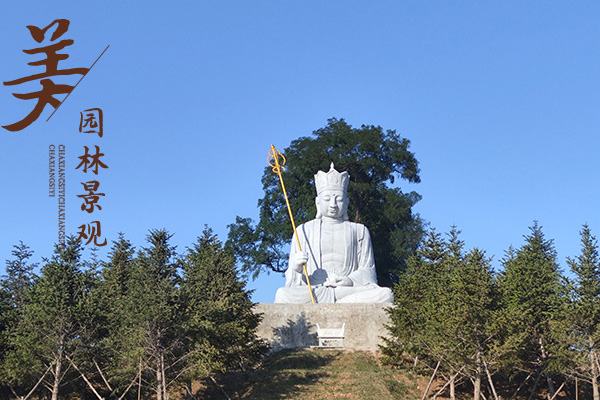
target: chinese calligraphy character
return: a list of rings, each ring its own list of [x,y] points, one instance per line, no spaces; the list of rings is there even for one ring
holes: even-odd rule
[[[14,97],[24,100],[37,99],[37,104],[29,114],[20,121],[3,127],[10,131],[18,131],[27,127],[35,121],[41,114],[48,103],[56,109],[61,103],[53,96],[59,94],[69,94],[74,88],[74,86],[62,84],[56,85],[49,77],[64,75],[71,75],[78,74],[83,76],[90,70],[87,68],[78,68],[58,69],[58,62],[69,58],[69,54],[58,54],[57,52],[74,43],[73,39],[66,39],[43,47],[25,50],[22,51],[27,54],[37,54],[44,53],[47,58],[37,61],[29,62],[28,65],[35,66],[45,66],[45,72],[35,74],[3,83],[7,86],[17,85],[23,83],[40,79],[40,83],[43,88],[39,91],[25,94],[19,93],[13,93]],[[59,38],[68,30],[69,24],[69,20],[63,19],[57,19],[43,29],[31,25],[27,26],[33,39],[38,43],[42,43],[48,30],[55,25],[57,26],[50,39],[51,43],[55,41]]]
[[[82,160],[80,164],[75,168],[78,169],[83,166],[83,172],[87,173],[88,168],[93,169],[92,172],[97,175],[99,167],[107,169],[109,167],[101,161],[100,162],[100,157],[104,156],[104,153],[100,153],[99,146],[95,145],[96,153],[97,154],[93,155],[88,154],[89,150],[87,146],[84,146],[85,151],[85,155],[77,157]]]
[[[97,133],[99,137],[103,137],[103,114],[101,108],[92,108],[80,113],[81,117],[80,119],[79,132],[88,133]]]
[[[97,203],[100,197],[98,196],[105,196],[105,193],[94,193],[98,188],[100,183],[97,181],[90,181],[82,184],[84,188],[89,193],[85,194],[76,196],[84,199],[84,203],[81,206],[81,210],[89,213],[93,213],[95,206],[100,210],[103,208],[99,205]]]
[[[101,237],[101,225],[99,221],[94,221],[88,225],[84,224],[78,227],[79,231],[79,236],[76,240],[87,239],[86,245],[93,241],[95,246],[103,247],[108,243],[106,237],[103,243],[98,243],[98,238]]]

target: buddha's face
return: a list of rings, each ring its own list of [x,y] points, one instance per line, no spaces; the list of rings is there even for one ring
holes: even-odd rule
[[[316,204],[319,214],[323,217],[338,219],[342,219],[346,211],[348,203],[346,194],[342,190],[326,189],[319,194],[316,199]]]

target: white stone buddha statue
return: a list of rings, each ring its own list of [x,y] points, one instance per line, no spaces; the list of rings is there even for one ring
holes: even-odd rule
[[[347,209],[348,205],[347,190],[349,179],[348,173],[336,171],[332,162],[329,172],[320,171],[315,175],[317,215],[315,219],[298,226],[297,230],[302,250],[298,250],[296,236],[292,238],[289,264],[286,274],[286,286],[277,290],[275,303],[310,303],[311,299],[303,269],[305,263],[316,303],[380,303],[394,301],[391,289],[377,285],[374,259],[369,231],[364,225],[348,221]]]

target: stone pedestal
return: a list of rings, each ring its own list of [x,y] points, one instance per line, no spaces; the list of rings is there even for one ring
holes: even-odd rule
[[[339,329],[345,323],[344,347],[353,349],[370,350],[377,350],[377,346],[382,343],[381,336],[387,336],[387,331],[383,325],[389,323],[389,318],[384,308],[392,307],[390,303],[376,304],[282,304],[260,303],[255,306],[255,312],[261,313],[263,319],[257,332],[260,337],[268,340],[274,351],[285,349],[310,347],[318,345],[317,329],[316,323],[322,328],[331,329]]]

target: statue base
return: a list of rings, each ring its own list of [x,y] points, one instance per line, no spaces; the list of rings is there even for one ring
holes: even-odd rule
[[[284,349],[315,347],[339,347],[364,350],[377,350],[379,344],[383,343],[381,337],[387,337],[388,333],[384,326],[389,323],[389,316],[384,310],[392,305],[391,303],[347,304],[332,303],[326,304],[296,304],[260,303],[255,305],[254,311],[262,314],[262,321],[257,330],[258,336],[267,340],[274,352]],[[327,332],[331,337],[324,341],[323,332]],[[334,343],[335,345],[324,345],[324,343]]]

